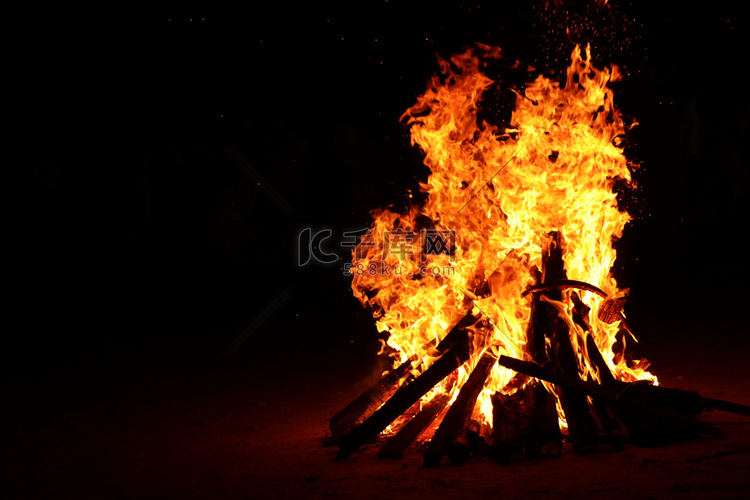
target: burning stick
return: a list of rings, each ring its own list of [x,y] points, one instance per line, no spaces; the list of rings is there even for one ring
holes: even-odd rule
[[[572,292],[571,297],[574,305],[573,312],[573,321],[583,329],[586,334],[586,356],[591,363],[597,368],[599,379],[604,386],[611,388],[618,382],[614,377],[595,343],[591,326],[589,320],[589,314],[591,310],[579,297],[577,292]],[[600,398],[592,399],[592,415],[603,432],[610,440],[615,439],[613,432],[620,429],[617,423],[611,416],[612,412],[610,404]],[[587,380],[593,381],[590,373]],[[615,444],[620,445],[619,438]]]
[[[527,386],[525,393],[525,402],[526,410],[530,415],[528,434],[525,446],[525,454],[529,457],[534,457],[538,455],[546,448],[560,449],[562,444],[562,438],[559,426],[555,397],[547,391],[542,384],[537,382],[532,387]],[[546,364],[549,360],[546,352],[545,339],[552,336],[547,309],[548,305],[541,302],[540,294],[534,294],[532,298],[530,320],[527,328],[528,350],[533,360],[539,364]],[[537,284],[542,283],[542,273],[534,266],[532,273]],[[499,421],[494,415],[496,413],[493,406],[493,426]]]
[[[585,394],[571,387],[563,387],[560,396],[560,401],[565,413],[571,440],[576,451],[583,453],[596,448],[596,435],[595,426]],[[578,378],[578,368],[577,357],[571,342],[568,327],[559,316],[555,308],[549,304],[546,304],[554,349],[548,349],[548,355],[552,361],[562,373],[570,377]],[[556,282],[566,279],[561,245],[562,241],[561,235],[556,232],[552,234],[553,240],[549,247],[543,254],[543,282]],[[561,291],[554,290],[544,294],[549,300],[561,301]]]
[[[491,353],[485,353],[468,379],[461,389],[456,399],[449,409],[425,452],[424,459],[424,467],[437,466],[451,444],[458,438],[476,404],[477,399],[491,370],[497,359]]]
[[[605,300],[601,305],[597,313],[600,320],[606,323],[611,324],[616,321],[624,319],[622,312],[626,299],[625,297],[620,297],[618,298]]]
[[[608,389],[594,382],[586,382],[577,377],[569,377],[558,373],[548,368],[529,361],[524,361],[503,355],[502,354],[497,362],[502,366],[537,379],[546,381],[562,388],[564,387],[574,389],[582,392],[592,397],[599,397],[614,400],[617,395],[617,391]]]
[[[610,370],[596,344],[593,336],[589,334],[586,339],[586,347],[588,359],[595,365],[598,371],[600,381],[603,386],[610,388],[616,388],[621,382],[616,379]]]
[[[333,435],[338,435],[348,431],[361,419],[364,420],[374,413],[389,397],[395,393],[401,380],[408,374],[409,370],[413,367],[414,357],[408,360],[382,377],[380,381],[358,397],[340,411],[330,420],[329,427]]]
[[[606,298],[607,296],[605,292],[593,285],[580,281],[566,279],[562,279],[553,283],[546,282],[532,287],[526,290],[522,293],[522,297],[524,297],[530,293],[535,293],[547,291],[561,291],[567,289],[578,289],[592,292]]]
[[[469,359],[469,349],[468,342],[463,342],[454,346],[411,383],[402,387],[379,409],[359,426],[353,428],[338,440],[340,449],[337,455],[338,459],[346,458],[368,441],[376,437],[381,432],[394,420],[407,410],[432,388]]]
[[[402,458],[404,453],[417,439],[445,407],[450,399],[450,395],[446,394],[442,394],[437,396],[431,401],[415,416],[394,436],[388,440],[378,453],[378,456],[382,458]]]
[[[381,380],[354,400],[330,419],[329,428],[334,436],[340,435],[350,430],[354,425],[367,419],[377,410],[395,393],[403,379],[414,366],[414,362],[418,359],[414,356],[390,372],[384,375]],[[443,353],[458,343],[465,343],[468,339],[468,334],[465,328],[477,320],[470,314],[468,314],[455,325],[435,348],[439,353]]]
[[[750,417],[750,407],[735,403],[700,396],[698,392],[667,388],[640,383],[627,383],[619,381],[612,388],[560,374],[534,363],[503,356],[497,361],[500,365],[535,378],[549,382],[564,388],[571,388],[582,392],[594,398],[601,398],[613,403],[616,413],[623,418],[634,441],[648,445],[659,444],[667,439],[703,433],[713,435],[719,435],[718,429],[707,423],[694,420],[695,416],[701,413],[703,409],[716,409]]]

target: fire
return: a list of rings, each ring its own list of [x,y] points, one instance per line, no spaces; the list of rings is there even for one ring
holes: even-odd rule
[[[438,392],[452,391],[453,397],[485,351],[529,360],[526,334],[531,312],[531,297],[522,293],[535,284],[532,269],[542,267],[542,252],[549,244],[551,231],[561,234],[567,278],[596,285],[611,299],[625,296],[610,272],[616,257],[612,242],[620,237],[631,216],[617,208],[615,181],[631,182],[631,173],[620,142],[627,129],[608,84],[621,78],[617,67],[598,69],[592,65],[590,49],[574,48],[564,84],[539,76],[518,93],[509,127],[503,130],[476,117],[483,94],[494,82],[482,72],[487,59],[501,58],[501,49],[480,45],[440,62],[440,71],[430,82],[426,91],[402,117],[410,127],[412,144],[419,146],[431,173],[421,188],[428,196],[425,204],[400,214],[384,209],[374,210],[371,230],[354,251],[353,294],[374,313],[379,331],[388,334],[382,349],[400,363],[414,356],[416,374],[425,370],[439,355],[435,346],[469,311],[479,320],[471,327],[473,348],[471,360],[422,400],[426,401]],[[612,352],[622,322],[606,324],[593,313],[589,319],[593,338],[615,376],[624,381],[655,378],[646,371],[646,360],[627,363],[621,351]],[[573,321],[570,290],[564,290],[563,301],[553,303],[570,328],[572,345],[578,353],[582,377],[598,378],[597,371],[583,353],[587,333]],[[505,388],[516,373],[495,365],[479,399],[474,418],[491,425],[490,395]],[[450,250],[430,254],[422,251],[430,236],[437,234]],[[604,298],[594,292],[578,291],[582,301],[596,313]]]

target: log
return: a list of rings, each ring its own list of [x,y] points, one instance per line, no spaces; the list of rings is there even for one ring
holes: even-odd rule
[[[608,389],[601,385],[594,382],[583,381],[578,377],[569,377],[545,366],[541,366],[533,362],[525,361],[503,355],[497,360],[500,365],[520,373],[523,373],[531,377],[551,383],[558,386],[562,389],[573,389],[592,397],[599,397],[611,400],[617,399],[618,391]]]
[[[562,447],[562,439],[557,412],[555,397],[546,390],[542,384],[538,383],[528,384],[524,391],[524,405],[528,421],[528,426],[524,449],[525,455],[529,458],[534,458],[545,452],[549,454],[556,454]],[[527,346],[529,354],[535,362],[541,365],[548,363],[549,359],[546,352],[546,338],[553,336],[550,326],[548,304],[541,302],[540,294],[532,295],[530,320],[527,330]],[[531,271],[537,285],[543,282],[542,273],[535,266]]]
[[[592,292],[606,298],[607,294],[599,288],[595,286],[585,282],[575,280],[561,279],[559,281],[551,283],[546,281],[543,283],[529,288],[522,293],[522,297],[527,295],[530,293],[537,293],[547,291],[561,291],[567,289],[577,289]]]
[[[621,430],[621,428],[618,424],[617,420],[613,418],[613,414],[610,403],[604,399],[600,398],[592,398],[592,404],[593,410],[592,415],[602,432],[603,436],[608,437],[604,441],[609,440],[615,431]],[[594,381],[590,374],[588,379],[589,383]],[[603,442],[602,436],[599,436],[599,442]]]
[[[469,359],[469,346],[467,341],[456,345],[450,349],[418,377],[412,382],[403,386],[380,408],[361,424],[353,428],[338,440],[340,449],[337,455],[338,459],[346,458],[368,441],[375,438],[392,422],[407,410],[431,389]]]
[[[497,360],[491,353],[487,352],[480,359],[472,373],[462,387],[456,399],[446,414],[432,439],[429,443],[424,455],[424,467],[430,467],[438,465],[448,448],[459,436],[466,424],[476,404],[477,399],[492,368]]]
[[[479,433],[480,424],[471,423],[469,427],[476,427],[469,429],[461,436],[449,446],[446,455],[452,464],[458,464],[465,463],[472,455],[484,453],[487,445]]]
[[[415,356],[408,360],[386,374],[375,384],[330,419],[329,428],[334,436],[342,434],[348,431],[360,420],[364,420],[374,413],[381,406],[396,392],[402,379],[407,375],[412,368]]]
[[[436,348],[438,352],[442,353],[454,346],[458,344],[467,342],[468,334],[466,327],[473,325],[478,320],[470,313],[468,313],[454,326],[438,344]]]
[[[651,391],[641,384],[631,384],[628,388],[620,393],[614,404],[615,410],[624,423],[629,437],[636,446],[655,447],[679,441],[696,438],[703,434],[714,436],[721,436],[720,430],[709,423],[696,420],[693,412],[701,409],[690,404],[691,399],[695,404],[699,399],[698,394],[679,390],[658,388],[662,391]],[[666,404],[662,397],[666,397],[670,402]]]
[[[401,384],[402,380],[414,366],[417,359],[415,355],[403,364],[383,376],[380,381],[362,394],[334,416],[329,422],[329,426],[334,438],[350,430],[353,426],[366,420],[392,396]],[[443,353],[458,343],[466,343],[468,339],[468,333],[466,327],[475,323],[476,319],[469,313],[456,324],[437,345],[436,349],[438,353]]]
[[[429,426],[448,403],[450,399],[450,395],[446,394],[440,394],[427,403],[413,418],[400,429],[398,433],[390,438],[379,451],[377,455],[382,458],[402,458],[405,452]]]
[[[604,387],[615,389],[622,389],[622,382],[616,379],[612,373],[598,348],[592,335],[588,334],[586,340],[587,357],[597,369],[600,382]]]
[[[498,392],[492,396],[493,410],[492,456],[502,462],[508,462],[520,455],[524,447],[524,436],[525,426],[523,420],[523,409],[524,391],[519,390],[509,396]]]
[[[750,416],[750,407],[736,403],[721,400],[713,398],[700,396],[699,401],[702,407],[706,409],[714,409],[732,413],[745,416]]]
[[[560,399],[565,415],[571,442],[575,450],[581,454],[596,449],[596,433],[594,423],[585,394],[572,388],[562,388]],[[553,365],[566,376],[579,378],[577,358],[570,340],[570,335],[566,324],[559,316],[555,308],[546,303],[552,333],[552,340],[553,348],[549,349],[547,353]],[[543,253],[543,277],[544,283],[554,283],[566,279],[561,244],[561,238],[559,233],[552,233],[553,241],[549,248]],[[550,300],[561,301],[561,293],[558,289],[542,293]]]
[[[640,381],[629,383],[618,381],[614,388],[608,388],[600,384],[593,382],[584,381],[577,377],[568,377],[532,362],[524,361],[502,355],[497,359],[500,365],[526,375],[557,385],[562,388],[568,387],[579,391],[593,398],[602,398],[609,401],[625,401],[639,399],[647,401],[652,407],[689,417],[693,417],[701,413],[705,409],[715,409],[746,416],[750,416],[750,407],[736,403],[700,396],[699,392],[651,385],[648,381]]]
[[[571,298],[573,305],[572,318],[575,324],[579,326],[586,332],[591,333],[592,329],[590,325],[589,318],[590,309],[580,298],[577,292],[571,292]]]
[[[618,297],[620,298],[608,299],[602,302],[597,313],[600,320],[606,323],[611,324],[619,320],[623,319],[622,310],[626,301],[626,297]]]
[[[528,427],[526,431],[525,454],[526,458],[535,458],[540,455],[549,456],[558,456],[562,448],[562,437],[560,429],[555,397],[547,391],[543,384],[538,383],[526,385],[524,398],[525,410],[529,415]]]
[[[548,359],[546,352],[545,338],[551,335],[547,313],[546,304],[541,303],[540,296],[536,294],[532,296],[531,305],[530,318],[526,333],[527,343],[527,350],[534,361],[540,364],[546,363]],[[539,284],[542,280],[542,273],[534,266],[531,271],[536,283]]]
[[[574,304],[573,313],[573,321],[586,332],[586,357],[590,363],[597,371],[600,382],[606,387],[615,388],[617,382],[596,345],[589,320],[590,308],[580,298],[576,292],[570,294]],[[603,444],[607,441],[616,444],[617,440],[611,435],[620,428],[616,421],[611,415],[612,411],[609,403],[600,398],[596,398],[591,401],[592,416],[606,438],[599,437],[599,442]],[[588,381],[593,381],[590,376]]]

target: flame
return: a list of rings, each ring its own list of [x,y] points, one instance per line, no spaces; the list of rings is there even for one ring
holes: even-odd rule
[[[597,70],[592,64],[590,48],[574,48],[564,84],[539,76],[518,93],[509,126],[503,130],[476,117],[483,93],[495,83],[482,72],[487,60],[502,58],[500,48],[479,45],[447,60],[439,59],[440,73],[432,78],[425,93],[401,116],[410,127],[412,144],[419,146],[431,173],[421,188],[428,196],[424,205],[399,214],[387,209],[374,210],[371,230],[354,251],[353,293],[376,317],[378,331],[388,334],[382,350],[402,362],[413,356],[422,361],[416,371],[422,371],[439,356],[434,347],[468,311],[480,319],[471,327],[473,350],[471,361],[459,369],[457,379],[447,382],[424,399],[442,391],[457,391],[485,350],[527,360],[526,333],[530,317],[530,297],[521,294],[534,283],[532,267],[541,269],[542,250],[549,245],[551,231],[561,234],[567,278],[597,285],[610,299],[625,296],[610,272],[616,257],[612,242],[620,237],[631,216],[617,208],[615,181],[630,182],[632,177],[620,144],[626,128],[608,84],[621,78],[617,66]],[[647,372],[645,361],[628,364],[623,354],[612,352],[622,323],[608,324],[590,314],[591,334],[616,378],[626,381],[655,378]],[[570,328],[572,344],[580,356],[581,377],[599,378],[585,354],[585,331],[574,322],[569,290],[563,292],[563,301],[552,303]],[[515,373],[496,364],[482,392],[475,417],[491,423],[490,395],[505,388]],[[449,235],[451,251],[426,255],[422,250],[430,233]],[[604,298],[585,290],[579,298],[596,313]]]

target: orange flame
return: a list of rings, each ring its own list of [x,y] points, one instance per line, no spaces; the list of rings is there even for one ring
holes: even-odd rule
[[[509,127],[504,130],[476,118],[483,92],[495,82],[483,74],[484,59],[501,57],[500,48],[479,45],[440,63],[440,74],[431,79],[426,92],[402,115],[410,127],[412,144],[419,145],[431,173],[421,189],[429,195],[425,204],[402,214],[380,209],[374,211],[371,233],[355,248],[352,291],[359,300],[373,310],[379,331],[388,333],[383,350],[401,362],[413,356],[422,361],[420,372],[436,358],[435,345],[468,311],[481,318],[473,327],[473,352],[471,361],[458,370],[458,383],[436,389],[457,391],[485,350],[527,359],[525,334],[530,317],[530,298],[521,294],[533,284],[532,267],[541,269],[542,249],[548,246],[551,231],[561,233],[567,278],[597,285],[610,299],[626,295],[609,272],[617,255],[611,243],[621,235],[631,216],[618,210],[614,185],[617,179],[630,183],[631,175],[619,141],[627,130],[608,84],[621,78],[616,66],[599,70],[592,65],[590,49],[574,48],[564,85],[539,75],[517,96]],[[612,349],[621,323],[607,324],[592,314],[589,319],[593,337],[613,373],[621,380],[651,379],[645,360],[629,366],[621,355],[615,363]],[[481,395],[476,417],[491,423],[490,394],[502,390],[515,374],[496,364]],[[421,250],[427,236],[425,220],[431,230],[450,234],[452,252],[426,256]],[[570,294],[564,290],[562,302],[553,303],[570,327],[572,346],[585,346],[585,332],[573,322]],[[579,298],[595,312],[605,299],[584,290]],[[582,376],[598,376],[579,348]],[[477,293],[481,286],[492,293]]]

